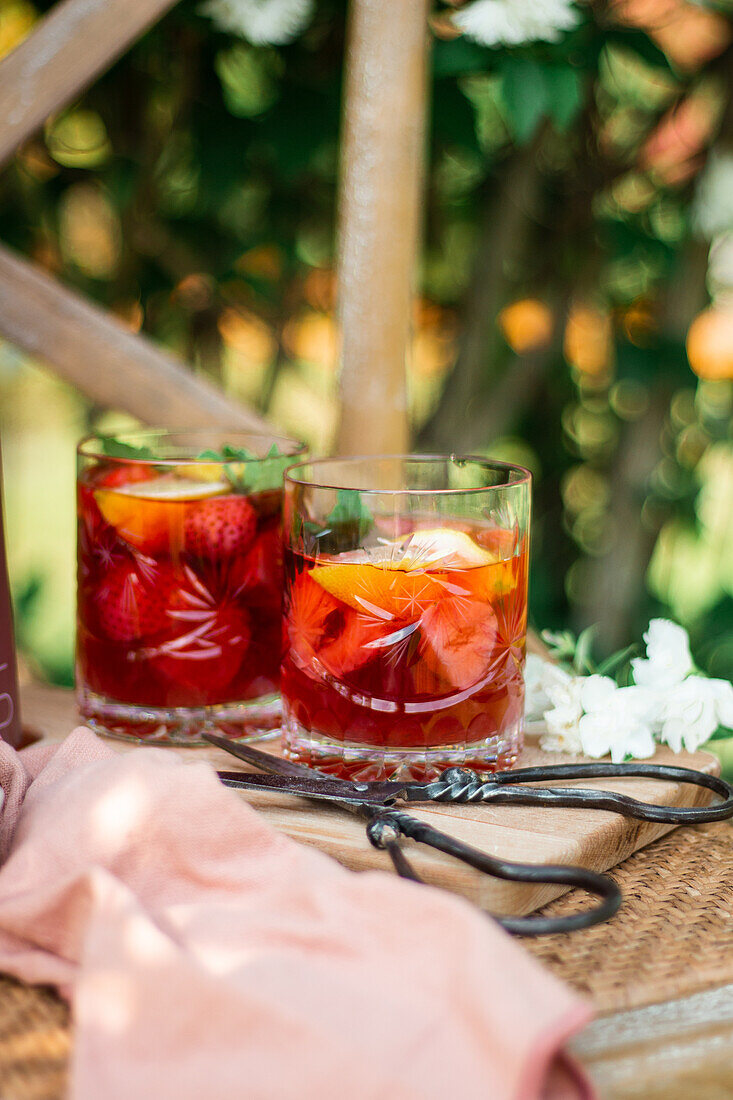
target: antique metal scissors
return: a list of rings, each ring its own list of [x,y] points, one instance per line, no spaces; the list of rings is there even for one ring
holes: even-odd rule
[[[487,781],[470,768],[451,767],[429,783],[389,781],[363,782],[333,778],[325,773],[214,735],[204,734],[205,740],[268,774],[241,771],[217,773],[224,786],[281,793],[327,802],[365,818],[367,837],[375,847],[388,851],[398,875],[419,882],[423,881],[410,863],[400,842],[405,837],[436,849],[494,877],[519,882],[566,885],[580,888],[602,899],[597,905],[571,915],[559,917],[493,917],[508,931],[526,936],[580,930],[611,918],[623,900],[617,884],[607,876],[571,865],[529,864],[498,859],[468,845],[405,812],[396,804],[442,802],[572,807],[609,810],[638,820],[672,824],[693,824],[733,817],[733,787],[721,778],[686,768],[641,763],[552,765],[494,773]],[[707,789],[721,800],[703,807],[671,807],[645,803],[631,797],[608,791],[557,786],[535,787],[527,784],[622,777],[643,778],[690,784]]]

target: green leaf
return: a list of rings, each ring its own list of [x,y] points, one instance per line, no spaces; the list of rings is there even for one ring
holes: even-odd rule
[[[624,663],[627,660],[635,653],[639,651],[639,645],[634,643],[626,647],[609,656],[598,666],[597,671],[599,675],[613,675]]]
[[[549,86],[546,82],[544,67],[539,63],[529,58],[509,58],[503,65],[502,95],[507,112],[509,125],[518,144],[527,144],[535,134],[540,121],[550,108]]]
[[[438,40],[434,43],[433,56],[433,73],[436,78],[453,77],[472,72],[486,72],[489,68],[490,55],[486,49],[461,37],[451,41]],[[436,96],[442,94],[437,91]]]
[[[593,639],[596,631],[596,624],[592,624],[580,633],[577,640],[573,662],[573,665],[577,673],[581,673],[585,672],[592,673],[595,671],[591,656]]]
[[[615,27],[609,28],[604,31],[604,38],[606,45],[614,45],[621,48],[633,50],[646,62],[659,67],[669,72],[675,72],[666,54],[652,40],[644,31],[630,28]]]
[[[583,82],[581,74],[569,66],[549,66],[544,69],[543,75],[548,96],[548,112],[560,131],[566,131],[579,112],[583,98]]]
[[[448,146],[460,146],[478,154],[480,150],[477,135],[475,112],[463,93],[455,83],[442,85],[434,100],[431,113],[434,141]]]
[[[360,493],[356,490],[340,489],[337,493],[337,503],[326,518],[326,524],[330,526],[343,525],[357,525],[360,533],[366,533],[373,521],[373,516],[362,500]]]
[[[124,442],[113,437],[101,437],[100,442],[103,453],[111,457],[137,459],[141,461],[154,461],[156,456],[152,450],[146,446],[135,446]]]
[[[224,473],[236,493],[246,494],[271,489],[280,488],[285,470],[293,461],[292,455],[282,454],[274,442],[263,458],[247,448],[224,444],[219,452],[210,448],[198,454],[198,460],[222,463],[224,469]]]
[[[571,631],[555,632],[547,629],[541,630],[541,638],[549,648],[553,657],[561,661],[572,659],[574,656],[576,648],[576,640],[574,635]]]
[[[235,116],[245,118],[256,117],[264,112],[276,102],[280,92],[277,78],[280,74],[281,65],[275,51],[252,47],[242,43],[237,43],[228,49],[220,51],[215,57],[214,66],[221,82],[224,101],[229,111]]]

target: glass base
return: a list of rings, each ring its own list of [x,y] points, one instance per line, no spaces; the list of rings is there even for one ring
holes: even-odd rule
[[[314,731],[307,731],[289,712],[285,702],[282,731],[284,755],[289,759],[337,776],[362,781],[394,779],[400,781],[431,781],[447,768],[457,766],[470,768],[480,773],[489,773],[510,768],[515,762],[523,746],[523,730],[520,722],[497,734],[477,742],[426,747],[396,747],[382,748],[337,740]]]
[[[282,709],[280,695],[274,694],[242,703],[226,703],[202,707],[182,707],[158,708],[115,702],[81,687],[77,689],[77,700],[84,723],[97,734],[140,743],[163,745],[203,745],[202,733],[212,733],[241,742],[268,740],[280,735]]]

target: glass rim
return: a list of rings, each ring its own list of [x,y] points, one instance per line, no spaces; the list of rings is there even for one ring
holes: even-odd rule
[[[530,486],[532,481],[531,470],[517,464],[493,460],[481,455],[449,453],[391,453],[376,455],[356,455],[316,458],[294,463],[285,469],[283,477],[285,483],[335,491],[348,491],[366,494],[391,496],[404,495],[455,495],[508,490],[521,486]],[[362,488],[350,484],[318,482],[308,478],[294,476],[294,472],[305,467],[344,463],[345,465],[382,460],[426,462],[445,462],[474,463],[490,470],[510,471],[521,475],[515,479],[502,485],[490,486],[465,486],[453,488],[406,488],[392,489]]]
[[[183,456],[146,459],[133,455],[112,455],[105,452],[100,444],[104,438],[117,439],[124,443],[130,441],[131,446],[136,442],[143,443],[152,437],[205,437],[217,432],[232,438],[234,443],[248,439],[255,440],[267,439],[279,445],[284,444],[290,449],[281,449],[280,453],[272,458],[296,458],[304,456],[308,449],[307,443],[277,433],[236,427],[229,428],[211,425],[203,427],[162,428],[148,427],[113,433],[106,436],[99,432],[91,433],[80,440],[76,448],[77,456],[114,463],[133,464],[145,461],[158,466],[207,465],[217,466],[228,461],[200,458],[193,454]],[[255,463],[268,460],[266,455],[249,458],[235,459],[230,461]]]

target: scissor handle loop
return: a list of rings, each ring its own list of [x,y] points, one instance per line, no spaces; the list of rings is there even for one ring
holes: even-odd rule
[[[639,763],[627,764],[598,764],[556,765],[496,773],[489,781],[482,781],[479,775],[469,769],[450,768],[425,789],[430,800],[442,801],[571,807],[610,810],[632,818],[667,824],[694,824],[725,819],[733,816],[733,786],[719,777],[687,768]],[[620,793],[561,787],[522,787],[517,784],[595,778],[646,778],[695,785],[712,791],[721,801],[702,807],[672,807],[646,803]]]
[[[542,884],[560,884],[583,889],[601,898],[599,905],[578,913],[561,917],[493,917],[502,927],[515,934],[536,935],[566,932],[589,927],[607,920],[615,914],[621,903],[621,893],[615,882],[606,876],[574,866],[524,864],[497,859],[446,834],[400,810],[376,810],[367,826],[367,834],[373,846],[388,850],[399,875],[417,881],[422,881],[396,842],[397,833],[449,855],[486,874],[506,880]]]

